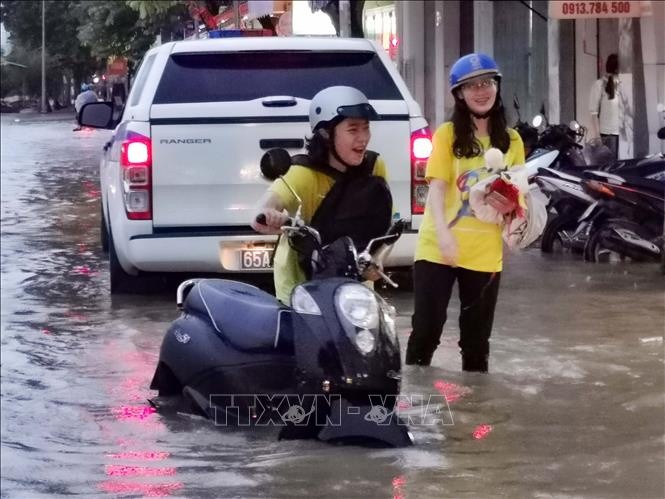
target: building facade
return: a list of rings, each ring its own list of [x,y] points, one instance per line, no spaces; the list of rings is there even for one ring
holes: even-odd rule
[[[550,3],[546,0],[510,1],[485,1],[414,0],[410,1],[382,2],[380,8],[394,8],[397,53],[394,61],[433,128],[450,117],[453,101],[448,88],[447,78],[450,67],[460,55],[479,50],[495,57],[503,73],[502,94],[511,125],[518,119],[513,107],[513,96],[519,100],[522,119],[528,119],[544,108],[551,123],[566,123],[574,119],[586,126],[590,124],[589,94],[592,84],[604,71],[604,61],[609,53],[619,53],[621,78],[628,91],[629,108],[626,113],[626,135],[621,137],[620,157],[637,157],[665,150],[656,136],[657,130],[664,125],[663,113],[657,111],[657,104],[665,102],[665,2],[644,2],[646,15],[640,17],[568,19],[554,19],[549,15]],[[371,2],[366,2],[365,12],[374,7]]]

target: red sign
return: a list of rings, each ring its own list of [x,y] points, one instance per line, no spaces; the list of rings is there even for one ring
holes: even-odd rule
[[[116,58],[107,64],[107,75],[123,76],[127,74],[127,59],[123,58]]]
[[[636,17],[651,15],[651,1],[629,0],[618,1],[612,0],[590,1],[574,0],[551,0],[549,3],[549,17],[555,19],[609,18]]]

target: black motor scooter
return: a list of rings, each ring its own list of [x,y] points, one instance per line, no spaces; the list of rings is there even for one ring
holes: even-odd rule
[[[385,236],[374,239],[359,254],[350,238],[341,238],[324,247],[315,229],[304,224],[298,212],[282,230],[292,247],[312,250],[312,279],[296,287],[291,295],[291,306],[284,305],[273,296],[249,284],[221,279],[188,280],[180,285],[177,292],[177,303],[182,312],[169,328],[163,340],[158,365],[150,387],[160,393],[152,402],[158,409],[176,406],[179,411],[195,413],[214,420],[217,425],[280,427],[280,438],[317,438],[324,441],[401,446],[412,445],[412,437],[405,423],[394,413],[401,380],[400,348],[396,332],[394,308],[372,290],[361,283],[363,272],[372,265],[389,284],[391,280],[380,271],[382,258],[400,236],[404,225],[402,221],[395,223]],[[281,175],[288,166],[277,166],[270,161],[262,161],[261,168],[265,177],[287,183]]]
[[[665,242],[664,226],[665,220],[665,183],[652,179],[598,171],[586,171],[582,185],[585,191],[596,199],[580,218],[581,223],[590,224],[589,236],[584,249],[585,260],[595,262],[606,262],[615,259],[639,261],[661,261]]]

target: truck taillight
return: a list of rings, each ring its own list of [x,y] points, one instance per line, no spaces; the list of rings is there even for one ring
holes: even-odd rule
[[[412,214],[423,214],[427,197],[428,186],[425,180],[425,174],[427,161],[432,151],[432,137],[428,128],[422,128],[411,133],[411,149],[410,153],[411,159],[411,196]]]
[[[132,220],[152,220],[152,194],[151,175],[152,157],[151,142],[150,138],[137,134],[133,134],[122,142],[120,160],[125,208],[128,218]]]

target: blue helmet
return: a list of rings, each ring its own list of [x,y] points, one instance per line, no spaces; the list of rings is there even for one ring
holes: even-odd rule
[[[484,75],[492,75],[500,80],[501,76],[497,65],[493,58],[483,53],[472,53],[464,56],[457,60],[451,68],[449,77],[450,89],[452,91],[457,88],[466,81],[473,78]]]

